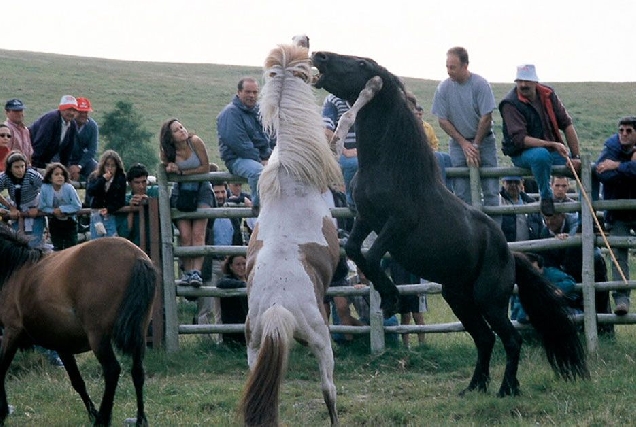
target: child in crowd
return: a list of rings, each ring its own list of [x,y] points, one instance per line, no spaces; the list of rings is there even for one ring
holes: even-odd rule
[[[114,213],[125,205],[125,199],[127,183],[123,163],[119,154],[113,150],[107,150],[101,155],[97,169],[89,176],[87,186],[87,195],[90,201],[91,215],[90,225],[91,239],[108,236],[117,236],[117,225]]]
[[[41,189],[39,205],[39,211],[53,215],[49,217],[48,226],[52,244],[55,252],[76,245],[78,241],[76,213],[81,209],[81,203],[76,190],[70,182],[70,174],[66,167],[60,163],[55,162],[48,165],[46,169]]]
[[[31,238],[28,244],[32,247],[42,246],[45,221],[44,217],[38,216],[38,200],[42,183],[42,176],[34,169],[29,167],[26,156],[20,151],[14,150],[9,153],[5,161],[5,171],[0,174],[0,191],[8,190],[10,201],[2,197],[0,202],[10,208],[9,217],[12,221],[13,228],[17,231],[22,231]]]

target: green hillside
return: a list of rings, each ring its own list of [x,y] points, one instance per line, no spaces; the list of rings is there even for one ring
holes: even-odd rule
[[[215,118],[236,92],[236,85],[241,76],[248,75],[260,78],[261,69],[252,67],[209,64],[178,64],[122,61],[5,50],[0,50],[0,101],[18,97],[27,105],[26,120],[29,125],[42,114],[57,107],[61,95],[68,93],[90,98],[95,110],[93,116],[99,124],[103,113],[113,109],[116,102],[122,100],[131,102],[144,118],[143,126],[157,136],[162,122],[171,117],[178,117],[188,129],[200,135],[206,143],[211,160],[219,163]],[[628,83],[558,83],[553,85],[573,117],[585,153],[598,154],[606,137],[615,131],[616,118],[626,114],[636,114],[636,82]],[[437,81],[406,78],[407,87],[414,93],[427,112],[425,118],[433,124],[444,147],[446,138],[429,111]],[[493,84],[496,99],[501,100],[512,84]],[[497,111],[494,118],[499,142],[501,120]],[[321,102],[326,92],[316,92],[317,102]],[[505,165],[510,163],[502,154],[500,158]]]

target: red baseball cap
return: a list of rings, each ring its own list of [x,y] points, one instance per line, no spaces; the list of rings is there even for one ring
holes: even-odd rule
[[[90,103],[89,99],[81,97],[77,97],[77,111],[82,112],[92,112],[93,110]]]

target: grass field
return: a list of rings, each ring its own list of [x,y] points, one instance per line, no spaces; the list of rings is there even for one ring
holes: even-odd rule
[[[368,346],[361,340],[353,345],[335,348],[336,366],[335,379],[338,391],[338,406],[342,426],[421,426],[436,425],[478,426],[487,425],[523,426],[550,425],[587,426],[634,425],[633,397],[636,392],[636,328],[618,325],[615,339],[601,338],[599,354],[588,355],[592,380],[580,382],[564,382],[555,378],[547,363],[542,348],[530,338],[523,346],[519,372],[522,395],[514,398],[496,398],[505,363],[502,346],[497,343],[492,363],[490,391],[486,394],[472,393],[462,398],[457,395],[469,382],[475,359],[475,349],[467,333],[429,334],[425,345],[407,349],[402,347],[390,349],[379,355],[370,355]],[[182,336],[180,352],[169,354],[150,349],[146,359],[147,377],[145,392],[147,413],[151,425],[195,426],[200,425],[239,426],[235,411],[248,373],[245,352],[218,346],[194,336]],[[12,366],[7,383],[9,401],[17,410],[9,419],[7,425],[42,425],[69,426],[90,425],[81,401],[73,390],[63,369],[50,367],[42,356],[32,353],[21,353]],[[292,352],[288,374],[282,389],[280,410],[282,425],[295,426],[329,425],[329,420],[319,387],[319,377],[315,360],[305,348],[298,346]],[[125,359],[115,403],[113,425],[121,425],[124,418],[133,416],[136,410],[133,387],[129,375],[130,361]],[[99,366],[91,354],[80,355],[80,366],[92,397],[99,403],[103,386]],[[432,295],[429,301],[428,322],[455,321],[454,317],[440,295]],[[185,303],[185,312],[194,307]]]
[[[158,134],[162,122],[171,117],[179,117],[186,127],[200,135],[207,144],[210,159],[220,165],[215,118],[236,92],[236,85],[240,77],[247,75],[260,78],[261,68],[208,64],[180,64],[122,61],[5,50],[0,50],[0,101],[18,96],[27,106],[25,121],[29,124],[42,114],[57,107],[60,97],[67,93],[90,98],[95,109],[94,118],[99,122],[104,113],[113,109],[118,100],[129,101],[144,117],[143,126],[155,135],[158,147]],[[624,83],[558,83],[553,85],[572,116],[581,141],[582,152],[597,156],[606,138],[616,131],[616,120],[623,115],[635,113],[636,82]],[[405,84],[417,97],[425,112],[425,119],[433,124],[443,147],[447,146],[447,138],[429,111],[438,81],[407,78]],[[492,84],[497,102],[513,87],[514,70],[510,70],[511,84]],[[501,120],[497,110],[494,115],[496,138],[501,141]],[[316,91],[317,103],[321,103],[326,95],[325,91]],[[509,160],[500,153],[500,161],[505,165],[510,165]],[[440,69],[445,64],[440,61]]]

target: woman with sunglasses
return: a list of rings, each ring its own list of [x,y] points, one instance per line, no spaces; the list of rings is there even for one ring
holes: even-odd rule
[[[11,150],[10,148],[10,144],[12,140],[13,136],[10,128],[5,124],[0,123],[0,172],[3,172],[5,169],[5,162],[6,158]]]

